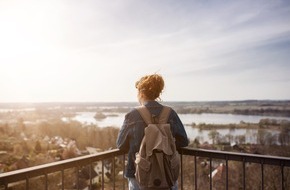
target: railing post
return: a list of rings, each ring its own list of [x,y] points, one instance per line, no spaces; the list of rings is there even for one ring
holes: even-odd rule
[[[90,177],[89,184],[90,182],[89,186],[90,188],[88,189],[92,189],[92,179],[93,181],[92,176],[92,170],[94,170],[92,162],[89,166],[90,170],[89,171],[89,179]]]
[[[115,190],[115,184],[116,186],[115,181],[115,157],[113,157],[112,159],[113,163],[112,161],[112,165],[113,177],[112,175],[113,179],[112,177],[113,181],[113,190]]]
[[[102,160],[102,190],[104,190],[104,179],[105,181],[104,176],[104,160]]]
[[[181,156],[180,154],[181,161],[180,159],[181,164],[180,162],[181,166],[181,176],[180,174],[181,178],[180,180],[181,182],[181,190],[183,190],[183,155],[181,150]]]
[[[123,183],[123,190],[125,190],[125,153],[123,156],[123,181],[122,179]]]
[[[264,161],[262,158],[261,163],[261,186],[262,190],[264,190]]]
[[[225,158],[226,160],[226,190],[228,190],[228,185],[229,187],[228,180],[228,157],[227,154]]]
[[[243,157],[243,162],[242,160],[243,168],[243,189],[245,190],[246,188],[246,177],[245,164],[245,157]]]
[[[45,190],[48,190],[48,174],[46,172],[45,177]]]
[[[212,182],[213,184],[212,175],[212,159],[210,156],[210,165],[209,169],[210,175],[209,173],[210,177],[210,190],[212,190]]]
[[[65,184],[64,175],[64,169],[62,169],[61,172],[61,179],[62,177],[61,181],[62,179],[62,185],[61,183],[62,187],[62,190],[66,189],[65,188]]]
[[[282,190],[286,189],[284,187],[284,165],[285,164],[281,163],[281,180]]]
[[[195,181],[194,179],[195,185],[195,190],[197,190],[197,159],[195,154],[194,157],[194,175]]]
[[[76,175],[77,179],[77,188],[76,186],[77,190],[79,190],[79,182],[80,184],[79,175],[79,171],[80,169],[78,165],[76,168],[77,173],[76,171],[76,173],[77,177]]]
[[[25,179],[26,183],[26,190],[29,190],[29,179],[27,175],[26,177],[26,181]]]

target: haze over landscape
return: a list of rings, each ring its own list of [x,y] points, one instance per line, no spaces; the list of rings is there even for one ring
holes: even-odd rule
[[[0,21],[1,25],[0,34],[0,102],[55,102],[136,101],[135,81],[145,74],[159,73],[164,76],[166,84],[162,99],[166,101],[240,100],[253,99],[289,99],[290,95],[290,1],[279,0],[275,1],[250,0],[242,1],[172,1],[135,1],[131,0],[115,1],[90,0],[86,1],[68,0],[64,1],[54,0],[47,1],[27,0],[0,0]]]

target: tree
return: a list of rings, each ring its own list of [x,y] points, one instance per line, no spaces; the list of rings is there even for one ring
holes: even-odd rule
[[[42,149],[41,145],[39,141],[36,141],[36,144],[34,149],[36,153],[40,153],[42,150]]]
[[[257,143],[262,144],[260,145],[265,145],[266,143],[266,138],[267,132],[263,129],[258,129],[257,138]]]
[[[233,142],[234,138],[234,136],[230,133],[229,133],[225,135],[225,137],[230,144]]]
[[[18,119],[17,123],[18,121],[18,126],[21,131],[24,132],[26,130],[26,126],[25,126],[23,118],[18,118]]]
[[[290,144],[290,124],[288,123],[284,123],[286,124],[282,124],[281,127],[282,128],[280,133],[279,134],[278,138],[280,143],[282,146],[286,146]]]
[[[218,131],[214,129],[215,130],[211,130],[208,135],[211,140],[212,140],[212,144],[216,144],[217,140],[218,140],[219,136],[220,135]]]
[[[239,143],[237,144],[245,144],[245,136],[243,135],[238,135],[235,137],[236,141],[237,142]]]

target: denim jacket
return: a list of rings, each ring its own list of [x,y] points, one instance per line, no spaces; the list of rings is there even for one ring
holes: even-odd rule
[[[147,124],[143,120],[137,109],[133,108],[130,112],[125,115],[125,119],[121,128],[118,135],[117,142],[117,147],[122,150],[128,152],[128,162],[125,174],[126,177],[135,177],[135,154],[139,151],[140,145],[144,135],[144,130]],[[188,140],[186,132],[182,123],[176,112],[172,109],[170,114],[168,120],[171,126],[171,131],[176,141],[176,148],[188,146]],[[149,101],[144,104],[151,113],[153,115],[157,116],[160,114],[163,107],[161,104],[156,101]]]

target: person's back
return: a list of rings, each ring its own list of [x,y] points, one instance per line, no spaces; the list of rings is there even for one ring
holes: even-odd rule
[[[170,124],[168,122],[168,117],[171,111],[171,107],[164,106],[159,116],[157,117],[152,116],[145,106],[142,106],[137,109],[145,122],[146,122],[147,126],[145,129],[145,134],[142,140],[141,145],[139,151],[136,155],[136,171],[135,176],[140,186],[150,189],[168,189],[174,185],[178,178],[180,166],[180,157],[176,149],[175,140],[173,136],[172,136]]]
[[[125,175],[128,179],[129,183],[129,189],[141,189],[138,183],[135,178],[135,174],[136,170],[135,165],[136,154],[140,148],[141,142],[144,136],[144,130],[147,125],[138,111],[137,108],[135,108],[126,114],[124,122],[122,127],[119,133],[117,141],[117,147],[123,150],[128,151],[128,162],[126,170]],[[159,96],[163,89],[164,85],[164,81],[160,75],[155,74],[143,77],[136,83],[136,87],[138,90],[138,97],[139,103],[147,108],[151,115],[158,117],[163,109],[163,105],[155,101]],[[188,141],[186,133],[184,127],[177,114],[173,109],[171,109],[167,121],[170,125],[171,132],[176,141],[175,142],[177,148],[184,147],[188,145]],[[177,185],[175,185],[175,189],[177,189]]]

